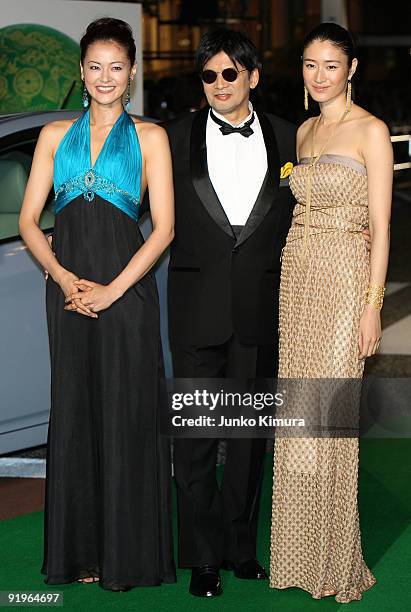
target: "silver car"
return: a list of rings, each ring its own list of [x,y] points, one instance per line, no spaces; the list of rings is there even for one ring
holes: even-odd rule
[[[0,353],[0,383],[1,387],[0,422],[0,454],[44,443],[46,439],[50,400],[50,383],[49,354],[45,310],[45,292],[44,273],[30,255],[19,237],[18,219],[35,147],[40,130],[47,123],[56,119],[76,117],[77,111],[56,111],[52,112],[28,113],[0,118],[0,328],[1,332]],[[54,227],[54,220],[50,196],[41,218],[41,227],[47,234]]]
[[[33,259],[19,236],[18,219],[36,142],[41,128],[50,121],[76,117],[80,111],[49,111],[0,117],[0,340],[0,455],[43,444],[46,440],[50,403],[50,367],[45,305],[45,291],[44,272]],[[166,301],[165,293],[167,258],[163,257],[162,264],[155,270],[159,287],[162,316],[162,333],[166,354],[166,371],[170,374],[170,359],[167,340]],[[54,225],[54,215],[52,211],[53,194],[51,193],[41,217],[40,225],[46,234],[50,234]],[[141,228],[145,237],[151,231],[150,220],[146,219]]]

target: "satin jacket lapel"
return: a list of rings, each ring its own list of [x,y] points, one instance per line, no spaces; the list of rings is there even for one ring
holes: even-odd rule
[[[244,242],[257,228],[261,223],[278,196],[280,179],[280,171],[281,169],[278,148],[274,131],[269,120],[264,113],[258,113],[258,117],[262,131],[267,154],[267,171],[256,201],[244,227],[237,241],[236,246]]]
[[[209,107],[197,112],[193,120],[190,143],[190,157],[191,179],[196,192],[207,211],[216,223],[230,236],[234,237],[233,231],[229,221],[210,180],[208,171],[206,141],[206,129]]]

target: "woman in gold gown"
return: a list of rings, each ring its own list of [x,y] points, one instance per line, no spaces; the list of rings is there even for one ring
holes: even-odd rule
[[[291,174],[290,185],[297,202],[283,254],[280,295],[280,351],[279,378],[316,379],[349,379],[359,382],[362,376],[365,358],[377,352],[381,334],[380,317],[388,259],[393,159],[389,134],[385,124],[351,101],[351,79],[357,67],[352,38],[345,29],[335,24],[321,24],[306,37],[303,56],[303,72],[306,109],[309,95],[320,105],[320,116],[308,119],[298,130],[297,141],[298,164]],[[298,587],[307,591],[316,599],[332,594],[339,603],[361,599],[361,594],[375,583],[375,578],[363,560],[357,503],[358,467],[358,437],[286,437],[278,434],[275,446],[271,541],[270,586],[276,588]],[[302,407],[309,398],[300,394],[296,403],[285,408],[294,416],[300,402]],[[371,237],[371,249],[369,253],[361,233],[368,225]],[[359,402],[353,406],[358,416]]]

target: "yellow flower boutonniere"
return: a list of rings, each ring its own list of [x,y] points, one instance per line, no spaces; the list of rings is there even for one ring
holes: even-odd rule
[[[280,179],[284,179],[288,177],[291,173],[293,169],[293,163],[289,162],[288,162],[283,166],[281,167],[280,178]]]

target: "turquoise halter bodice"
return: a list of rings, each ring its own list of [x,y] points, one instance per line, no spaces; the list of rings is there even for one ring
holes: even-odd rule
[[[54,165],[55,214],[59,213],[68,204],[82,194],[87,202],[92,202],[96,194],[109,202],[137,221],[139,216],[142,163],[141,151],[134,123],[129,115],[124,110],[113,126],[94,165],[91,164],[90,143],[90,114],[88,109],[71,126],[61,141],[55,154]]]

